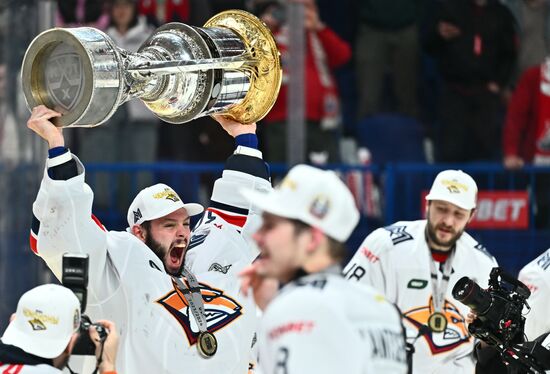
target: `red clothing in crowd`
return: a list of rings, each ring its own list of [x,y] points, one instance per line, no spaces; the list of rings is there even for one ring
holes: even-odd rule
[[[536,152],[536,136],[539,119],[541,100],[540,92],[541,76],[541,66],[539,65],[528,69],[523,73],[508,105],[505,124],[503,132],[503,144],[504,156],[519,156],[526,162],[531,163]]]
[[[315,62],[315,58],[311,40],[311,33],[307,32],[307,49],[305,59],[305,80],[306,90],[305,94],[306,106],[306,119],[313,121],[320,121],[325,111],[324,104],[325,87],[323,87],[318,69]],[[351,49],[348,43],[342,39],[328,27],[325,27],[316,33],[318,37],[326,56],[328,68],[333,69],[338,67],[349,61],[351,57]],[[285,121],[287,117],[287,88],[286,83],[290,77],[284,76],[282,86],[277,100],[273,108],[265,118],[267,122]],[[283,72],[285,69],[285,57],[288,46],[287,29],[284,28],[275,35],[277,44],[282,56],[283,66]],[[336,85],[331,73],[332,87],[328,89],[336,90]]]

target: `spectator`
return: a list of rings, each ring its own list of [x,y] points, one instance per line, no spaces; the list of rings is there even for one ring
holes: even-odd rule
[[[521,169],[527,163],[542,166],[550,166],[550,58],[546,58],[545,63],[529,68],[521,75],[516,88],[509,102],[503,133],[503,149],[504,157],[503,161],[504,167],[510,170]],[[535,226],[539,228],[548,227],[550,216],[550,196],[548,189],[550,182],[546,175],[538,174],[537,181],[535,185],[535,198],[537,205],[537,213],[535,217]]]
[[[212,13],[210,1],[200,0],[138,0],[138,9],[140,14],[144,15],[150,20],[154,20],[155,24],[162,24],[170,22],[180,22],[196,26],[202,26],[210,17]]]
[[[306,151],[310,161],[316,163],[337,162],[339,158],[339,128],[341,123],[339,96],[331,70],[346,63],[351,57],[350,45],[337,35],[320,20],[315,0],[303,0],[305,8],[306,49],[305,62],[305,72]],[[287,97],[288,92],[286,84],[290,78],[286,72],[288,40],[288,27],[285,23],[285,10],[281,3],[274,1],[260,2],[256,12],[268,26],[274,34],[277,44],[282,56],[283,66],[283,83],[275,105],[265,118],[262,128],[263,132],[264,142],[267,148],[268,159],[272,162],[282,162],[286,161]]]
[[[368,235],[344,271],[346,278],[353,282],[358,282],[372,286],[403,312],[408,343],[414,344],[413,373],[471,373],[474,369],[474,340],[469,334],[465,321],[469,308],[453,299],[451,291],[453,286],[461,277],[466,276],[477,280],[482,287],[486,288],[488,275],[493,267],[497,265],[495,260],[484,247],[464,231],[471,220],[476,209],[477,189],[475,181],[467,174],[458,170],[445,170],[437,175],[427,197],[426,219],[409,222],[401,221],[375,231]]]
[[[62,373],[62,369],[66,367],[68,360],[79,337],[80,317],[80,306],[79,301],[72,291],[62,286],[51,284],[47,284],[36,287],[22,295],[18,303],[16,312],[1,339],[0,346],[0,370],[4,373]],[[111,321],[95,321],[108,329],[108,335],[102,343],[95,326],[91,326],[88,331],[91,340],[96,347],[96,357],[100,374],[116,374],[115,365],[118,347],[118,336],[115,326]]]
[[[356,42],[356,68],[358,95],[358,113],[360,118],[381,112],[385,109],[382,104],[385,78],[388,70],[391,74],[392,92],[397,100],[397,107],[391,110],[410,116],[416,117],[418,113],[417,90],[417,78],[419,74],[419,58],[418,23],[423,1],[413,0],[365,0],[360,2],[359,13],[359,25]]]
[[[261,371],[267,373],[316,373],[320,374],[347,373],[407,373],[405,345],[400,315],[395,308],[371,288],[346,283],[341,274],[340,263],[347,254],[344,245],[360,219],[351,193],[335,173],[304,165],[298,165],[292,168],[277,188],[268,193],[256,191],[244,191],[243,195],[263,211],[263,224],[253,236],[261,251],[259,258],[248,268],[243,271],[243,292],[251,286],[258,306],[265,308],[258,337]],[[273,279],[281,283],[280,291],[273,287]]]
[[[514,16],[518,27],[519,45],[517,67],[514,81],[516,81],[527,68],[541,64],[550,53],[550,1],[546,0],[503,0],[503,2],[510,10]]]
[[[123,162],[132,162],[151,163],[156,161],[159,127],[160,121],[144,104],[141,100],[133,99],[118,108],[109,121],[92,131],[88,129],[79,129],[79,151],[82,157],[89,162],[104,162],[108,163]],[[134,0],[113,0],[110,15],[111,23],[106,32],[118,47],[130,52],[136,52],[152,33],[154,29],[147,21],[145,17],[137,14],[137,6]],[[96,202],[99,207],[107,207],[109,199],[108,192],[113,180],[102,175],[96,182]],[[119,194],[116,199],[124,206],[130,189],[128,178],[117,178]],[[142,173],[137,180],[139,190],[152,183],[150,176]]]
[[[109,16],[108,14],[105,0],[64,0],[62,1],[58,1],[57,25],[60,27],[73,27],[88,26],[97,28],[104,31],[106,29],[109,22]]]
[[[449,0],[443,2],[429,33],[427,44],[428,51],[436,57],[443,80],[442,95],[440,102],[440,136],[435,138],[436,160],[443,162],[463,162],[497,160],[500,152],[502,102],[500,97],[503,88],[507,86],[511,78],[516,56],[514,24],[513,18],[508,9],[495,0]]]

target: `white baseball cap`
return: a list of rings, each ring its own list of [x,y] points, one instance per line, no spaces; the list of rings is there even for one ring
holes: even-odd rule
[[[78,299],[70,289],[54,284],[47,284],[33,288],[22,295],[18,302],[15,319],[9,324],[1,339],[3,343],[16,346],[28,353],[44,358],[50,359],[59,356],[66,348],[73,334],[78,330],[80,322],[80,304]]]
[[[320,169],[306,165],[297,165],[292,168],[278,186],[273,190],[266,192],[251,190],[243,190],[242,193],[250,202],[261,210],[282,217],[299,220],[311,226],[317,227],[327,235],[341,242],[346,241],[349,237],[359,221],[359,213],[352,195],[348,188],[334,172]]]
[[[181,208],[185,209],[190,217],[201,213],[205,210],[202,205],[195,203],[188,203],[184,204],[181,199],[174,190],[165,184],[159,183],[144,189],[135,197],[128,210],[127,216],[127,220],[130,227],[165,216]]]
[[[471,176],[460,170],[446,170],[439,173],[435,179],[429,193],[426,197],[426,200],[442,200],[453,204],[463,209],[470,210],[476,208],[477,195],[478,189],[475,181]]]

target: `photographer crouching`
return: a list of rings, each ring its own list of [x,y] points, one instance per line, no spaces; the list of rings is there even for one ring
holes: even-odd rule
[[[115,325],[109,321],[97,321],[93,324],[86,322],[81,323],[80,304],[78,299],[70,289],[62,286],[51,284],[46,284],[34,288],[22,295],[18,303],[16,312],[12,317],[11,321],[0,340],[0,372],[5,372],[22,374],[45,373],[61,373],[66,366],[75,345],[86,346],[88,342],[95,346],[95,355],[98,363],[95,371],[104,374],[116,374],[115,363],[118,346],[118,336]]]
[[[452,294],[455,299],[471,308],[466,320],[470,334],[480,341],[476,345],[475,353],[477,360],[475,373],[498,374],[550,373],[550,335],[546,333],[532,341],[527,341],[524,331],[526,318],[530,310],[527,300],[531,293],[528,287],[520,281],[507,274],[500,268],[493,268],[490,274],[489,285],[488,289],[482,289],[474,280],[464,277],[459,280],[453,288]]]

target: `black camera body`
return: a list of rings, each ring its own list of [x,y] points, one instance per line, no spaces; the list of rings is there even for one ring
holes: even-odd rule
[[[74,254],[67,253],[63,255],[62,264],[62,285],[72,290],[79,300],[81,308],[81,320],[79,328],[79,335],[72,352],[73,355],[88,355],[95,356],[96,346],[91,340],[89,333],[90,327],[95,327],[99,335],[101,345],[108,336],[108,330],[103,326],[97,323],[93,323],[87,315],[83,314],[86,308],[87,302],[88,269],[89,263],[88,255]]]
[[[503,272],[502,268],[493,268],[490,274],[489,287],[485,290],[472,280],[467,277],[461,278],[454,286],[452,292],[453,297],[460,302],[470,307],[477,317],[468,327],[471,334],[490,345],[500,353],[501,361],[507,364],[514,373],[543,373],[550,368],[550,351],[543,347],[540,341],[524,342],[524,330],[525,318],[522,313],[525,306],[530,310],[527,300],[531,293],[527,286],[515,278]]]
[[[92,341],[89,334],[89,328],[95,327],[99,335],[100,343],[103,343],[107,337],[108,331],[105,327],[100,324],[96,323],[92,323],[89,317],[85,315],[81,315],[81,321],[79,329],[79,336],[72,351],[72,355],[88,355],[95,356],[96,346]]]
[[[505,273],[498,267],[491,270],[489,282],[489,286],[485,291],[474,281],[466,277],[461,278],[454,286],[452,292],[454,298],[460,302],[470,307],[477,316],[476,320],[468,326],[470,333],[489,344],[505,346],[522,342],[525,318],[522,314],[524,306],[528,306],[526,301],[530,294],[530,290],[522,282]]]

